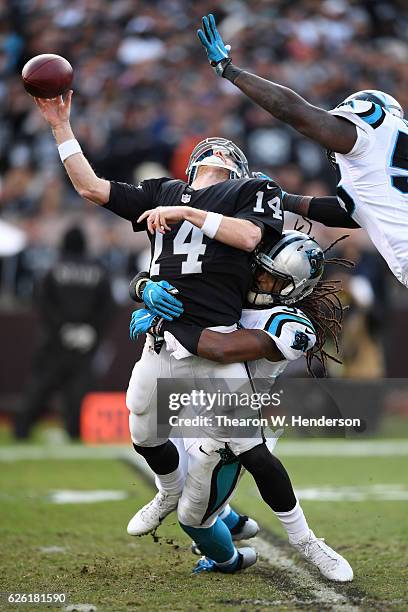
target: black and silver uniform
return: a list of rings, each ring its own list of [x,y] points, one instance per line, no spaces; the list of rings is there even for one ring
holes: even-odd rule
[[[238,322],[250,283],[250,253],[223,244],[206,236],[187,220],[171,226],[172,230],[163,235],[158,232],[153,236],[149,235],[152,247],[150,274],[152,281],[166,280],[178,289],[184,305],[184,313],[181,320],[187,323],[204,327],[231,325]],[[220,213],[226,216],[249,220],[260,226],[262,230],[279,239],[283,228],[283,213],[281,205],[282,192],[279,186],[271,181],[256,179],[227,180],[199,190],[193,190],[184,181],[163,178],[144,181],[137,186],[111,181],[110,201],[104,207],[132,222],[134,231],[147,230],[146,222],[138,224],[137,219],[144,211],[160,206],[171,206],[188,205],[195,208]]]

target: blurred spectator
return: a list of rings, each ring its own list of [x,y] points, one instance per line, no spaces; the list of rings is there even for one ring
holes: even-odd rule
[[[73,227],[66,233],[61,249],[60,259],[45,276],[38,303],[39,314],[42,320],[42,336],[34,358],[32,375],[25,392],[25,397],[21,413],[16,414],[15,425],[15,436],[19,439],[28,439],[32,427],[40,416],[47,410],[49,401],[55,392],[59,392],[61,396],[66,430],[72,439],[79,438],[79,423],[81,400],[92,383],[91,363],[97,347],[111,319],[113,301],[108,278],[102,267],[87,257],[86,252],[85,236],[79,228]]]

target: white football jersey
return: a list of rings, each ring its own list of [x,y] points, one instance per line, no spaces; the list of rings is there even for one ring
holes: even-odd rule
[[[330,113],[347,119],[357,126],[357,140],[352,150],[346,154],[334,153],[340,176],[337,191],[338,198],[357,223],[366,230],[370,238],[400,282],[408,287],[408,124],[403,120],[391,114],[374,102],[362,100],[352,100],[334,109]]]
[[[264,330],[273,340],[284,357],[282,361],[272,362],[264,358],[248,363],[252,377],[259,379],[275,379],[282,373],[290,361],[294,361],[303,355],[315,345],[316,337],[314,328],[308,317],[300,309],[280,305],[267,309],[243,309],[241,319],[241,323],[244,328]]]

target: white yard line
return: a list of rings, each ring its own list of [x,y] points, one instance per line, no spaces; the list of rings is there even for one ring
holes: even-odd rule
[[[408,456],[408,439],[366,440],[329,440],[325,439],[315,440],[307,440],[303,439],[295,440],[288,440],[280,439],[274,451],[274,453],[280,456],[300,456],[311,457],[332,456],[359,457],[364,456],[368,457],[379,456]]]
[[[331,606],[331,610],[336,612],[340,610],[350,612],[359,610],[359,608],[351,604],[350,600],[346,596],[339,593],[330,586],[310,573],[307,568],[301,565],[297,565],[285,552],[282,548],[269,542],[258,536],[250,540],[248,544],[254,545],[260,557],[266,560],[272,565],[287,572],[295,581],[310,590],[312,602],[306,601],[302,603],[313,603]]]
[[[370,440],[306,440],[301,439],[294,441],[279,441],[274,452],[281,457],[290,456],[318,457],[325,456],[365,457],[386,456],[408,456],[408,440],[404,439]],[[134,451],[127,445],[105,445],[85,446],[59,443],[46,445],[17,445],[0,447],[0,461],[36,460],[53,459],[58,460],[99,459],[126,458],[130,455],[135,455]]]

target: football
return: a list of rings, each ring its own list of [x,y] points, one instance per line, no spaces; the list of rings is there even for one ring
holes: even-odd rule
[[[22,71],[22,77],[24,86],[27,92],[34,97],[43,98],[54,98],[65,93],[71,88],[73,77],[73,69],[69,62],[64,58],[58,55],[52,54],[41,54],[29,60],[25,65]]]

